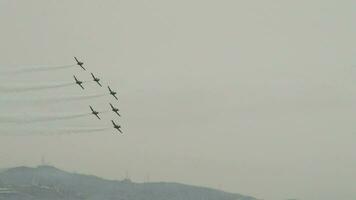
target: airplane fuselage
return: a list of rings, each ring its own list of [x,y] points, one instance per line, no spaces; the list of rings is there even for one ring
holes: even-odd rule
[[[119,127],[113,127],[116,129],[121,133],[122,133],[121,128],[120,130],[121,126],[117,126]]]
[[[113,112],[115,112],[119,117],[120,115],[118,111],[120,110],[117,108],[116,108],[110,103],[111,108]]]
[[[117,96],[116,95],[117,93],[112,90],[111,89],[108,85],[108,87],[109,91],[112,96],[117,100],[118,100]]]
[[[119,125],[118,125],[112,120],[113,127],[121,133],[122,133],[121,128],[120,130],[121,126]]]
[[[99,112],[94,110],[91,106],[89,106],[91,110],[93,115],[94,115],[99,119],[101,118],[98,116]]]
[[[78,65],[84,70],[86,70],[83,66],[84,63],[80,61],[75,57],[74,57],[77,63],[77,65]]]

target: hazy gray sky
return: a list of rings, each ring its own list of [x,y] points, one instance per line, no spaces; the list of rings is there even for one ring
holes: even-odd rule
[[[307,200],[356,200],[356,139],[355,124],[356,54],[355,1],[340,1],[304,0],[300,1],[178,0],[146,0],[68,1],[40,0],[34,1],[0,0],[0,36],[1,72],[23,66],[41,64],[60,65],[73,63],[72,55],[81,58],[90,71],[102,78],[105,86],[109,84],[118,91],[120,100],[119,104],[123,117],[119,120],[126,134],[122,136],[115,135],[113,130],[95,133],[62,135],[54,133],[43,135],[34,133],[38,131],[54,131],[63,128],[110,127],[109,120],[116,117],[108,112],[103,115],[104,121],[98,121],[93,116],[63,121],[28,124],[1,123],[0,150],[0,168],[22,165],[37,166],[43,154],[49,163],[62,169],[92,174],[112,179],[122,179],[127,171],[133,180],[142,181],[149,175],[151,181],[172,181],[218,188],[270,200],[292,198]],[[93,105],[99,110],[105,110],[113,99],[108,97],[78,101],[52,103],[43,99],[81,95],[101,94],[106,91],[97,87],[94,83],[87,83],[85,92],[75,86],[44,91],[20,93],[0,93],[1,118],[10,116],[32,118],[37,116],[88,112],[88,105]],[[63,70],[20,74],[11,76],[1,73],[0,81],[3,87],[70,82],[74,73],[83,80],[90,80],[89,74],[75,68]]]

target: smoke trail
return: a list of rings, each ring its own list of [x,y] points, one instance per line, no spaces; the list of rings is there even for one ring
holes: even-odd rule
[[[67,65],[49,66],[37,66],[25,68],[12,70],[3,72],[1,73],[10,74],[16,74],[29,73],[34,72],[49,71],[65,69],[72,68],[76,66],[75,64],[70,64],[72,65]]]
[[[111,128],[106,127],[104,128],[89,128],[73,129],[66,129],[60,130],[63,132],[68,134],[75,133],[88,133],[99,132],[108,130]]]
[[[106,94],[95,94],[95,95],[77,96],[59,97],[50,98],[42,99],[31,99],[25,98],[27,99],[0,99],[0,102],[9,102],[22,104],[24,102],[32,103],[51,104],[62,102],[67,102],[76,101],[93,99],[103,97],[108,95]]]
[[[54,116],[42,118],[32,120],[28,120],[24,123],[39,122],[43,122],[52,121],[63,120],[79,118],[91,115],[91,113],[82,113],[84,114],[79,114],[63,116]]]
[[[90,113],[80,113],[82,114],[77,114],[58,116],[42,116],[32,119],[27,118],[27,116],[0,116],[0,123],[8,123],[23,124],[41,122],[55,121],[62,120],[73,119],[88,116],[92,114]]]
[[[20,86],[16,87],[6,86],[0,86],[0,92],[5,93],[17,93],[22,92],[35,91],[42,90],[59,88],[71,86],[76,84],[73,82],[69,82],[67,83],[62,83],[51,85],[47,85],[29,86]]]
[[[17,73],[22,73],[35,72],[48,71],[64,69],[75,67],[75,65],[63,65],[61,66],[45,67],[39,67],[31,68],[27,69],[17,70]],[[16,74],[16,71],[15,72]]]
[[[19,130],[21,129],[16,130],[12,129],[4,130],[0,130],[0,134],[3,135],[20,135],[24,136],[31,135],[57,135],[76,134],[80,134],[91,133],[102,132],[110,129],[112,128],[106,127],[97,127],[99,128],[93,127],[95,128],[75,128],[55,129],[48,130],[40,129],[26,129]]]
[[[100,97],[107,96],[107,94],[98,94],[94,95],[80,96],[74,96],[66,97],[56,98],[41,100],[38,101],[47,101],[52,102],[56,103],[54,102],[69,101],[76,101],[90,99],[98,98]]]

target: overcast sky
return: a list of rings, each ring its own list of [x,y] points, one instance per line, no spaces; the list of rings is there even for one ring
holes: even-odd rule
[[[106,93],[105,89],[91,83],[84,83],[85,91],[75,86],[17,93],[4,92],[6,88],[66,83],[71,82],[73,74],[84,80],[90,80],[90,74],[77,68],[28,73],[0,74],[0,83],[3,88],[0,97],[0,168],[22,165],[39,166],[42,155],[47,162],[61,169],[96,175],[112,179],[122,179],[127,172],[133,181],[171,181],[217,188],[270,200],[293,198],[308,200],[356,200],[356,133],[355,129],[356,73],[356,29],[354,25],[356,2],[347,0],[341,1],[310,0],[292,1],[275,0],[269,1],[211,0],[144,0],[68,1],[40,0],[34,1],[0,0],[0,72],[37,66],[56,66],[74,63],[73,56],[83,59],[88,70],[101,78],[105,87],[109,85],[118,92],[119,102],[108,96],[78,101],[61,101],[56,99]],[[89,104],[100,110],[107,110],[109,101],[118,106],[123,117],[119,119],[112,113],[103,113],[101,122],[93,116],[51,122],[15,123],[20,119],[33,119],[39,116],[63,116],[89,112]],[[123,125],[124,135],[117,135],[113,129],[79,134],[62,134],[64,129],[86,129],[111,127],[111,118]],[[12,123],[5,122],[10,118],[16,122]]]

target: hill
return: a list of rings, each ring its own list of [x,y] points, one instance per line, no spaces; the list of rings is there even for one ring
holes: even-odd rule
[[[229,193],[212,189],[175,183],[135,183],[128,180],[118,181],[106,180],[99,177],[66,172],[50,166],[40,166],[36,168],[24,167],[13,168],[0,172],[0,200],[91,200],[256,200],[255,198],[238,194]]]

